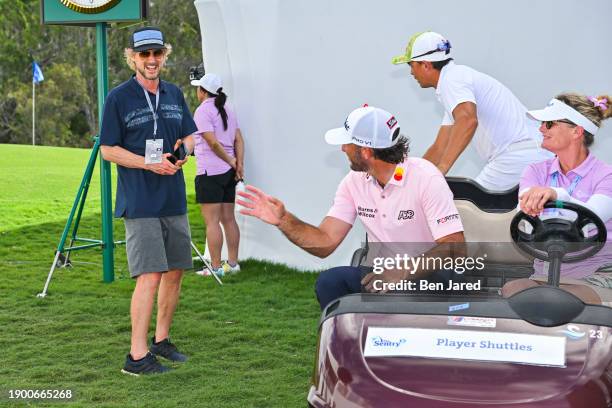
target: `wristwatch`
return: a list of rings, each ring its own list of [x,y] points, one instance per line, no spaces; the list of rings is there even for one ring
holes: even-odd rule
[[[77,12],[81,13],[94,14],[103,12],[115,6],[121,0],[60,0],[61,3],[67,7]]]

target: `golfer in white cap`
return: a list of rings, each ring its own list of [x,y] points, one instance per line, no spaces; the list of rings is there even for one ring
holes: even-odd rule
[[[344,239],[358,217],[366,230],[370,243],[384,244],[406,242],[424,244],[429,248],[441,243],[464,242],[463,227],[453,200],[453,196],[442,174],[429,162],[420,158],[407,157],[409,140],[400,134],[399,124],[394,115],[382,109],[366,106],[351,111],[342,127],[329,130],[324,137],[329,144],[341,146],[348,159],[351,170],[339,185],[331,208],[318,226],[305,223],[289,212],[281,201],[252,186],[247,186],[247,192],[239,192],[237,203],[246,207],[240,213],[253,216],[278,228],[290,241],[311,254],[323,258],[333,253]],[[332,301],[346,294],[360,292],[363,286],[370,292],[385,291],[385,284],[401,282],[409,277],[407,270],[386,270],[381,276],[355,266],[340,266],[322,272],[317,280],[315,289],[321,309]],[[420,272],[433,272],[427,276],[435,278],[433,271],[412,271],[410,275]]]
[[[425,153],[424,158],[434,163],[443,174],[447,173],[470,142],[474,140],[477,153],[487,162],[475,180],[485,188],[494,191],[507,190],[517,185],[522,171],[528,164],[550,158],[551,154],[540,148],[541,136],[538,130],[538,122],[526,117],[527,110],[511,91],[494,78],[463,65],[456,65],[453,61],[450,42],[440,34],[428,31],[415,34],[410,39],[404,54],[393,58],[393,64],[410,64],[411,73],[422,88],[434,87],[436,96],[444,108],[445,114],[435,141]]]

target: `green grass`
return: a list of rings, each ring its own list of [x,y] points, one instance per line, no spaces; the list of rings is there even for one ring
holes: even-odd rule
[[[0,232],[37,224],[55,222],[65,222],[81,180],[91,151],[86,149],[59,148],[42,146],[12,145],[2,144],[0,150],[4,159],[0,163],[0,206],[4,215],[0,220]],[[100,194],[99,167],[96,167],[90,186],[85,214],[90,215],[100,211]]]
[[[101,280],[101,250],[94,249],[75,252],[72,257],[74,268],[56,270],[46,299],[34,297],[42,289],[62,230],[89,155],[89,150],[5,145],[0,145],[0,153],[5,159],[0,164],[0,206],[2,213],[0,224],[0,351],[0,406],[92,406],[115,407],[145,406],[150,407],[287,407],[304,406],[314,359],[319,311],[313,292],[315,273],[299,273],[284,266],[250,260],[242,262],[243,272],[225,279],[221,288],[210,278],[201,278],[190,271],[186,272],[181,298],[172,329],[172,338],[191,359],[165,375],[135,378],[119,373],[130,344],[129,302],[134,283],[128,276],[124,247],[118,247],[115,256],[115,283],[105,285]],[[12,402],[7,400],[8,389],[71,389],[75,396],[70,402]],[[100,235],[99,180],[97,168],[78,235],[97,239]],[[204,228],[193,199],[194,164],[190,163],[186,170],[190,219],[194,237],[203,237]],[[124,239],[123,224],[119,221],[114,224],[115,239]]]

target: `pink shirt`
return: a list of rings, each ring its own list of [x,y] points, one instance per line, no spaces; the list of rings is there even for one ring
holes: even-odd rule
[[[223,129],[223,121],[214,103],[215,98],[209,98],[199,105],[194,114],[194,120],[198,129],[195,135],[195,148],[194,153],[196,158],[197,166],[196,174],[218,175],[226,172],[232,167],[214,153],[201,135],[205,132],[214,132],[216,138],[228,155],[235,158],[234,143],[237,129],[239,128],[235,114],[226,103],[225,107],[228,117],[227,119],[228,125],[227,131]]]
[[[443,176],[435,166],[428,161],[420,158],[409,158],[397,166],[404,169],[403,177],[398,181],[392,176],[383,189],[374,178],[363,172],[350,171],[338,187],[333,204],[327,215],[339,219],[352,225],[358,216],[367,230],[369,240],[373,242],[403,242],[430,243],[439,238],[464,230],[450,190]]]
[[[524,171],[520,181],[520,192],[535,186],[545,186],[562,188],[566,191],[559,193],[559,199],[563,200],[565,195],[573,184],[575,179],[579,176],[579,181],[574,186],[571,197],[586,203],[593,194],[599,194],[612,197],[612,167],[596,158],[593,154],[589,154],[585,161],[565,175],[560,169],[559,161],[556,157],[545,161],[529,165]],[[562,264],[561,272],[564,277],[579,279],[591,275],[600,267],[612,263],[612,245],[607,243],[597,254],[583,261],[576,263],[568,263]],[[543,261],[535,260],[534,267],[537,275],[547,274]],[[608,234],[607,241],[612,241],[612,220],[604,220]],[[557,185],[551,185],[553,178],[553,174],[558,172]],[[567,214],[574,214],[571,210]]]

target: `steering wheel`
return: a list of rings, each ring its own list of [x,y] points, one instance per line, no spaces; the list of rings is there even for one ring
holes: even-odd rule
[[[607,237],[606,227],[600,217],[587,208],[573,203],[562,201],[549,201],[544,205],[544,209],[560,209],[573,211],[578,216],[573,221],[560,218],[553,218],[542,220],[538,217],[533,217],[521,211],[516,214],[510,225],[510,232],[513,240],[522,251],[536,258],[546,261],[550,261],[554,258],[563,262],[576,262],[587,258],[598,252],[605,244]],[[590,224],[594,225],[597,230],[595,235],[585,236],[583,228]],[[528,233],[517,228],[522,220],[532,226],[532,232]]]

